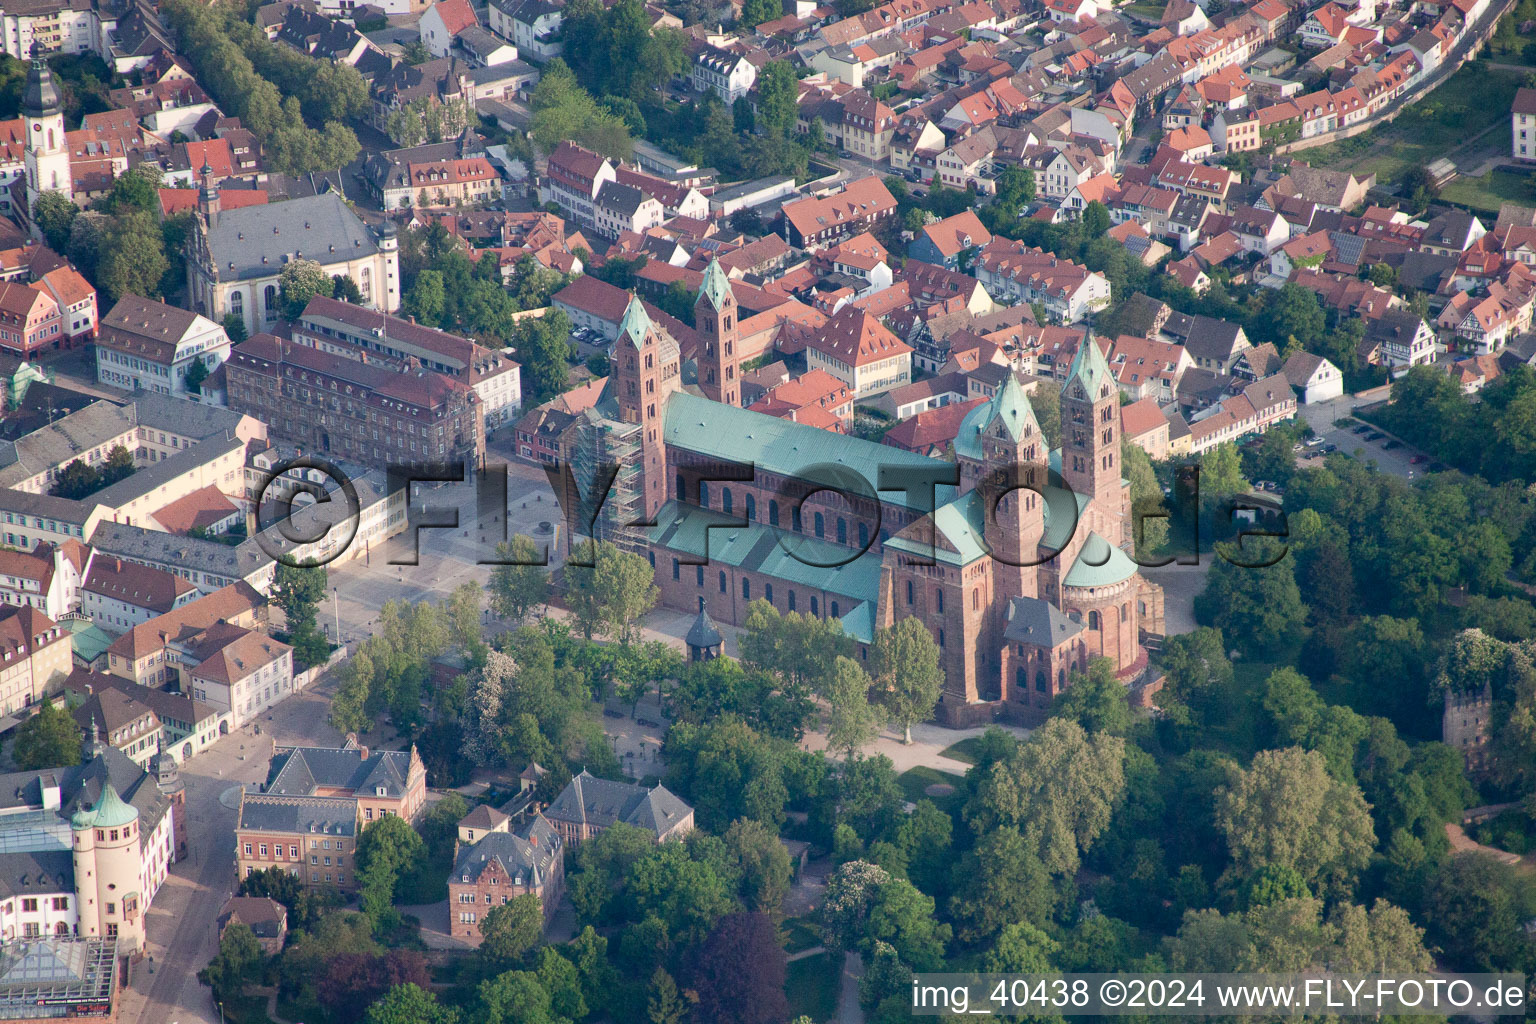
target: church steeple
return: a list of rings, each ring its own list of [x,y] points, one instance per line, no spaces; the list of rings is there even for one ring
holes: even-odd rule
[[[729,279],[716,258],[712,258],[705,271],[699,295],[695,305],[695,327],[700,339],[698,358],[698,378],[700,388],[710,400],[733,406],[740,406],[740,389],[737,305]]]
[[[62,97],[54,83],[40,45],[33,43],[31,61],[21,108],[23,115],[29,118],[42,118],[62,114]]]
[[[1072,363],[1061,394],[1062,434],[1062,473],[1069,487],[1075,492],[1093,499],[1096,513],[1107,517],[1099,523],[1102,532],[1116,547],[1124,543],[1123,516],[1119,514],[1124,498],[1121,478],[1119,390],[1110,368],[1090,329],[1086,334]]]
[[[22,105],[22,112],[26,127],[24,154],[28,219],[38,197],[45,192],[58,191],[73,202],[69,147],[66,140],[61,95],[38,45],[34,44]],[[33,221],[32,233],[36,238],[42,234]]]
[[[1038,596],[1038,572],[1035,563],[1044,533],[1044,505],[1042,495],[1030,487],[1045,487],[1046,456],[1044,438],[1032,406],[1014,374],[1010,372],[991,402],[980,432],[985,471],[979,497],[985,504],[986,541],[996,557],[993,561],[993,593],[1005,608],[1008,598]]]
[[[658,330],[638,298],[632,296],[620,323],[619,336],[614,348],[614,386],[620,420],[640,427],[639,493],[644,514],[652,517],[666,500],[664,423],[666,399],[679,383],[677,347]]]

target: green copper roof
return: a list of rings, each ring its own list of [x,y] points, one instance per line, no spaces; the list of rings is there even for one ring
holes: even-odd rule
[[[1072,567],[1062,582],[1066,587],[1085,588],[1115,585],[1129,579],[1137,572],[1138,566],[1123,550],[1113,547],[1097,531],[1089,535]]]
[[[731,288],[728,277],[716,258],[712,258],[704,273],[700,294],[708,299],[712,306],[718,311],[731,296]]]
[[[94,810],[88,811],[83,809],[75,814],[72,820],[73,826],[77,828],[112,828],[127,825],[136,820],[138,816],[137,810],[122,800],[110,782],[105,785],[103,793]]]
[[[1024,436],[1028,427],[1038,432],[1039,425],[1027,396],[1013,374],[1009,373],[1005,382],[989,404],[991,411],[986,421],[987,428],[1000,421],[1011,439],[1016,442]]]
[[[1097,399],[1103,384],[1112,384],[1112,376],[1102,351],[1096,343],[1091,331],[1087,331],[1069,369],[1068,381],[1080,379],[1090,399]]]
[[[850,559],[853,549],[811,536],[776,528],[759,521],[741,525],[742,509],[731,515],[671,500],[662,506],[648,535],[653,544],[707,561],[706,574],[724,565],[756,572],[783,582],[846,597],[854,601],[876,600],[881,568],[881,558],[873,549]],[[802,596],[807,602],[799,611],[809,611],[808,595]],[[761,518],[767,510],[759,505],[757,512]],[[667,571],[658,558],[658,572]]]
[[[953,464],[889,446],[756,412],[718,403],[684,391],[671,394],[665,406],[665,442],[668,446],[730,462],[754,465],[759,473],[806,479],[808,469],[819,464],[845,468],[862,477],[868,490],[890,504],[903,507],[907,496],[903,490],[879,490],[881,467],[914,468],[949,470]],[[935,505],[941,505],[954,499],[957,489],[951,484],[936,487]]]
[[[619,327],[619,335],[621,339],[627,337],[636,348],[640,348],[652,327],[652,323],[640,300],[632,295]]]
[[[857,641],[865,643],[872,643],[875,629],[875,607],[871,601],[862,601],[853,610],[842,616],[840,620],[844,632]]]

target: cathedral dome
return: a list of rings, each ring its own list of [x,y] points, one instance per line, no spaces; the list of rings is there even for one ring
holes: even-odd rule
[[[1125,582],[1134,576],[1138,570],[1138,566],[1124,551],[1111,545],[1097,531],[1089,535],[1072,566],[1063,580],[1063,586],[1075,588],[1093,588],[1110,586]]]

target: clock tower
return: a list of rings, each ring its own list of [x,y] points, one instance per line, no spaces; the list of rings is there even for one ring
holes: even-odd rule
[[[26,139],[24,152],[27,207],[29,214],[38,197],[44,192],[57,191],[73,202],[69,147],[66,138],[61,96],[39,48],[35,44],[21,109],[26,128]],[[40,233],[33,221],[32,232],[36,237]]]

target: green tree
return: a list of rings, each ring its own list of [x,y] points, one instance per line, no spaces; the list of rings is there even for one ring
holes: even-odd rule
[[[80,212],[78,207],[59,191],[45,191],[38,196],[30,212],[49,247],[62,254],[67,250],[72,226],[76,217]]]
[[[12,745],[12,758],[18,769],[25,771],[73,766],[81,763],[83,738],[82,731],[69,711],[57,706],[51,701],[44,701],[36,713],[17,728]]]
[[[500,563],[513,562],[517,564],[497,564],[492,571],[487,587],[490,592],[490,607],[499,616],[519,625],[532,608],[544,603],[547,598],[549,577],[547,567],[540,563],[543,559],[543,553],[531,538],[519,534],[514,536],[511,542],[498,544],[496,551]]]
[[[285,264],[279,275],[279,299],[287,320],[297,320],[311,299],[316,295],[329,297],[332,293],[334,286],[321,264],[314,260],[306,258],[296,258]]]
[[[893,723],[902,728],[905,743],[911,744],[911,726],[930,717],[939,699],[943,683],[943,674],[939,666],[939,649],[928,628],[921,619],[910,617],[897,621],[893,628],[876,630],[872,651],[872,671],[880,698],[888,709]]]
[[[440,1006],[434,993],[424,990],[412,982],[392,987],[384,996],[369,1006],[364,1016],[365,1024],[458,1024],[458,1012],[453,1008]]]
[[[761,822],[744,818],[733,822],[723,838],[732,855],[741,877],[740,889],[744,904],[751,910],[767,914],[776,919],[780,916],[782,902],[789,889],[793,870],[789,855],[777,832]]]
[[[827,727],[827,741],[829,749],[843,753],[845,758],[853,758],[861,748],[873,740],[878,733],[878,716],[869,699],[870,679],[858,663],[849,658],[838,656],[826,694],[828,704]]]
[[[1370,859],[1375,837],[1369,810],[1358,788],[1329,777],[1326,760],[1320,752],[1291,748],[1258,752],[1249,769],[1231,768],[1228,784],[1217,792],[1216,823],[1226,837],[1236,871],[1245,876],[1268,866],[1294,867],[1310,885],[1343,891]]]
[[[1005,926],[982,962],[982,970],[991,973],[1050,973],[1053,969],[1052,957],[1060,948],[1059,944],[1048,935],[1027,921]]]
[[[774,20],[782,16],[782,5],[774,0],[747,0],[743,7],[741,16],[737,24],[744,28],[753,28],[764,22]]]
[[[248,335],[244,319],[240,314],[230,313],[223,318],[221,325],[232,343],[238,344],[246,340]]]
[[[657,966],[651,977],[647,1005],[647,1020],[652,1024],[683,1024],[690,1012],[690,1002],[679,990],[672,976],[663,967]]]
[[[1423,918],[1428,922],[1428,935],[1441,947],[1449,964],[1458,969],[1476,971],[1517,970],[1535,951],[1521,924],[1533,913],[1533,899],[1528,884],[1522,883],[1513,868],[1482,852],[1460,853],[1446,861],[1432,878],[1424,898]]]
[[[1046,924],[1058,899],[1058,894],[1032,842],[1016,828],[1000,827],[986,834],[957,867],[955,892],[949,904],[961,940],[967,943],[985,942],[1009,924],[1022,921]]]
[[[185,387],[192,394],[201,394],[201,387],[203,383],[209,376],[208,366],[199,358],[192,361],[187,368],[184,378]]]
[[[216,1001],[225,1002],[240,996],[254,969],[263,959],[259,944],[251,929],[243,923],[236,921],[225,928],[220,938],[218,955],[198,974],[199,981],[211,987]]]
[[[537,975],[530,971],[508,971],[481,983],[477,992],[479,1009],[476,1019],[483,1024],[567,1024],[565,1019],[554,1014],[550,993],[544,988]]]
[[[1102,202],[1095,200],[1087,204],[1082,213],[1081,220],[1084,236],[1090,239],[1098,238],[1107,232],[1112,223],[1109,212]]]
[[[1059,876],[1075,875],[1081,855],[1109,826],[1112,811],[1125,788],[1125,740],[1102,733],[1089,735],[1076,722],[1053,717],[1008,755],[979,774],[974,794],[966,805],[964,814],[978,836],[1004,825],[1026,829],[1045,868]]]
[[[509,340],[523,369],[523,381],[526,401],[530,404],[540,404],[568,390],[571,324],[568,317],[562,310],[552,309],[539,318],[526,318],[518,321]]]
[[[768,134],[787,139],[793,136],[797,115],[796,102],[797,90],[796,77],[790,62],[783,60],[769,61],[763,68],[756,82],[758,117],[759,123]],[[761,3],[771,3],[773,0],[757,0]]]
[[[632,640],[640,618],[655,605],[660,592],[654,583],[655,572],[644,557],[617,549],[612,543],[598,542],[591,546],[592,564],[584,567],[567,562],[568,602],[585,636],[590,639],[594,632],[603,632],[626,644]]]
[[[97,284],[113,302],[127,295],[158,296],[160,282],[169,267],[161,231],[151,214],[142,209],[128,208],[111,220],[102,233],[97,261]]]
[[[520,963],[542,938],[543,914],[539,898],[531,893],[514,896],[510,902],[496,906],[484,914],[479,924],[482,936],[481,952],[492,964],[504,968]]]
[[[1129,732],[1133,722],[1127,687],[1115,678],[1113,662],[1109,658],[1097,657],[1091,659],[1086,673],[1074,671],[1069,678],[1068,686],[1054,699],[1051,715],[1075,721],[1090,733],[1105,732],[1122,737]]]
[[[1274,541],[1244,542],[1243,551],[1231,556],[1249,565],[1239,565],[1223,557],[1217,559],[1209,572],[1205,591],[1196,599],[1195,609],[1198,621],[1215,627],[1243,648],[1258,656],[1275,656],[1291,650],[1303,636],[1307,610],[1301,601],[1291,559],[1283,558],[1273,564],[1262,564],[1279,555]]]
[[[406,312],[420,322],[434,327],[441,324],[447,303],[443,274],[437,270],[424,270],[419,275],[405,299],[404,306]]]
[[[397,885],[402,877],[415,871],[425,852],[425,846],[419,834],[402,818],[396,815],[387,815],[366,825],[356,845],[355,875],[359,888],[359,902],[362,909],[374,923],[376,930],[386,931],[398,917],[393,905]]]

